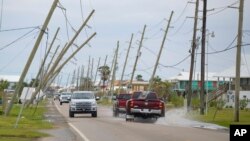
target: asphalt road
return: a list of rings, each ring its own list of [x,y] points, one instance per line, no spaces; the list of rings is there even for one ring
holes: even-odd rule
[[[212,129],[208,128],[196,128],[201,127],[209,126],[206,124],[203,125],[199,123],[197,127],[193,124],[184,124],[190,121],[184,121],[177,116],[170,120],[171,116],[164,118],[159,118],[157,121],[153,119],[137,119],[133,122],[126,122],[123,114],[119,117],[112,117],[112,111],[110,107],[98,106],[98,118],[92,118],[90,114],[76,114],[74,118],[69,118],[68,113],[68,109],[69,107],[67,103],[60,105],[58,101],[55,101],[55,105],[58,109],[60,113],[64,116],[68,124],[83,140],[88,141],[151,141],[212,141],[229,141],[229,135],[228,131],[222,130],[218,130],[219,128]],[[178,124],[168,124],[170,123],[180,123]],[[165,115],[168,116],[168,111]],[[170,121],[173,120],[174,122]],[[180,122],[177,121],[180,120]]]

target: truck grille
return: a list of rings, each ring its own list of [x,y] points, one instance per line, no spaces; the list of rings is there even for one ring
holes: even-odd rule
[[[91,102],[78,102],[80,103],[76,103],[76,108],[79,109],[77,108],[82,109],[91,109]]]

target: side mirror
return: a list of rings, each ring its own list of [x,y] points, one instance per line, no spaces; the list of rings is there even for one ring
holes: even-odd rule
[[[98,95],[96,98],[97,101],[101,99],[100,98]]]
[[[117,100],[117,96],[113,96],[112,98],[113,100]]]

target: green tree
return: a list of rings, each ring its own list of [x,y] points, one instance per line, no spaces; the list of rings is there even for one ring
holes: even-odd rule
[[[153,91],[155,91],[158,95],[160,97],[164,99],[164,100],[169,99],[170,96],[172,92],[172,84],[166,81],[162,81],[160,77],[158,76],[157,76],[153,79],[153,83],[152,85]]]
[[[105,65],[105,66],[98,67],[100,68],[98,69],[100,73],[101,77],[101,79],[103,82],[103,88],[104,90],[105,83],[108,79],[110,75],[110,68],[109,67]]]
[[[9,84],[10,83],[6,80],[0,80],[0,91],[2,91],[7,88],[8,88]]]
[[[33,86],[37,87],[39,85],[40,81],[41,80],[37,80],[37,82],[34,78],[30,81],[29,86],[32,87],[35,82],[37,83]]]
[[[136,80],[139,81],[144,81],[143,78],[144,77],[140,74],[139,73],[136,77]]]

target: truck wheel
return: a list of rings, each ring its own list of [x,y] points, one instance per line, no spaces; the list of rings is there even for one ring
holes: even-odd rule
[[[93,112],[92,115],[91,113],[92,117],[97,117],[97,111]]]
[[[165,109],[163,109],[161,113],[161,117],[165,117]]]
[[[114,109],[113,111],[113,115],[114,117],[118,117],[119,115],[118,109]]]
[[[69,112],[69,117],[74,117],[74,113],[70,111]]]

